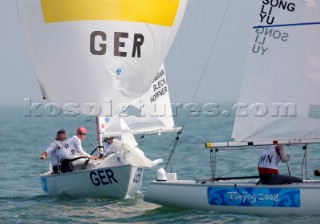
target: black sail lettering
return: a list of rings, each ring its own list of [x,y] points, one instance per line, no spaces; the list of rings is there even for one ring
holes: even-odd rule
[[[126,57],[127,56],[127,52],[122,52],[120,51],[120,47],[125,47],[125,42],[121,42],[120,39],[121,38],[128,38],[129,34],[127,33],[119,32],[115,32],[114,41],[114,56]]]
[[[106,53],[107,45],[102,43],[99,44],[100,49],[96,49],[96,43],[97,37],[100,37],[102,41],[106,41],[107,39],[107,34],[101,31],[95,31],[91,33],[90,38],[90,52],[94,55],[104,55]]]
[[[135,34],[134,37],[134,42],[133,46],[132,57],[136,57],[136,53],[137,53],[137,57],[140,58],[141,56],[141,46],[143,45],[144,41],[144,36],[141,34]]]

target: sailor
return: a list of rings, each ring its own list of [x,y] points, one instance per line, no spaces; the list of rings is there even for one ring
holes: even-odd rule
[[[83,155],[76,158],[81,158],[86,157],[94,160],[97,159],[95,156],[92,156],[87,153],[83,150],[81,142],[85,137],[87,133],[87,130],[83,127],[82,126],[77,129],[76,134],[71,138],[67,140],[63,146],[63,147],[58,153],[58,157],[61,163],[61,170],[63,173],[72,171],[72,169],[70,169],[69,162],[74,161],[74,157],[70,160],[70,156],[78,154]]]
[[[114,144],[113,143],[113,137],[109,137],[105,138],[103,142],[104,150],[104,156],[107,157],[112,154],[117,152],[118,151]]]
[[[64,129],[61,129],[57,132],[55,141],[47,148],[45,152],[43,152],[40,158],[42,160],[44,160],[48,155],[50,153],[51,160],[51,164],[54,175],[58,173],[58,162],[57,151],[60,150],[65,142],[66,138],[66,133]]]
[[[261,183],[264,184],[276,185],[279,184],[289,184],[293,182],[302,182],[302,179],[297,177],[285,175],[279,175],[279,173],[277,165],[281,159],[282,162],[287,162],[290,160],[290,156],[285,154],[285,150],[283,146],[275,145],[270,145],[268,146],[267,146],[261,150],[261,154],[258,165],[258,169]]]

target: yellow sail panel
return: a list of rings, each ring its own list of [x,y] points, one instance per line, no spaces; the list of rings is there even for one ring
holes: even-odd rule
[[[171,27],[175,19],[180,0],[66,0],[41,0],[42,11],[45,23],[54,23],[61,22],[80,21],[107,20],[135,22],[140,22]]]

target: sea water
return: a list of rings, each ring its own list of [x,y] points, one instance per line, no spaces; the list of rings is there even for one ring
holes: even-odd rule
[[[89,117],[41,116],[28,113],[24,108],[15,106],[0,106],[0,113],[0,213],[0,223],[118,223],[269,223],[320,223],[320,216],[286,216],[276,217],[194,210],[186,210],[164,207],[143,201],[143,196],[147,189],[149,184],[155,177],[156,170],[166,164],[150,169],[145,169],[143,183],[140,194],[132,198],[124,200],[103,198],[85,198],[77,199],[66,196],[48,196],[42,190],[39,175],[48,169],[50,159],[40,160],[41,153],[45,150],[54,139],[58,129],[62,128],[66,129],[68,137],[72,136],[79,125],[85,126],[88,131],[87,137],[83,142],[84,149],[90,153],[95,147],[95,120]],[[212,117],[203,115],[192,116],[186,121],[186,114],[177,114],[175,120],[177,125],[185,125],[173,157],[173,165],[169,167],[169,171],[177,172],[178,179],[206,179],[211,178],[210,151],[204,148],[204,142],[209,141],[224,141],[230,138],[233,124],[234,116],[216,116]],[[247,150],[245,151],[218,151],[217,156],[217,176],[257,175],[256,168],[260,150]],[[163,158],[165,162],[169,156],[175,134],[161,134],[163,135],[137,136],[140,148],[145,152],[146,156],[152,159]],[[304,151],[299,148],[292,147],[287,149],[287,153],[291,155],[290,170],[293,175],[301,176],[301,163]],[[308,176],[312,178],[312,170],[320,167],[320,156],[316,147],[310,147],[308,158]],[[279,168],[281,173],[289,173],[286,164],[280,164]]]

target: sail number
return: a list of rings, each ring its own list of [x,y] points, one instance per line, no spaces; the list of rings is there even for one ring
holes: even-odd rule
[[[111,169],[107,169],[105,170],[91,171],[90,174],[90,178],[92,183],[96,186],[111,184],[114,182],[117,183],[119,182],[115,179],[113,171]]]
[[[140,183],[140,182],[142,178],[143,172],[142,174],[142,169],[140,166],[136,171],[135,175],[133,179],[133,183]]]
[[[94,55],[105,55],[107,52],[107,35],[105,32],[101,31],[95,31],[91,33],[90,38],[90,52]],[[123,57],[127,57],[128,53],[128,52],[122,50],[126,47],[126,41],[129,37],[129,33],[123,32],[115,32],[114,35],[114,50],[113,52],[114,56]],[[140,58],[141,56],[141,48],[144,42],[144,38],[143,34],[135,33],[132,38],[134,39],[130,41],[133,42],[132,52],[131,53],[131,57],[136,57]]]

